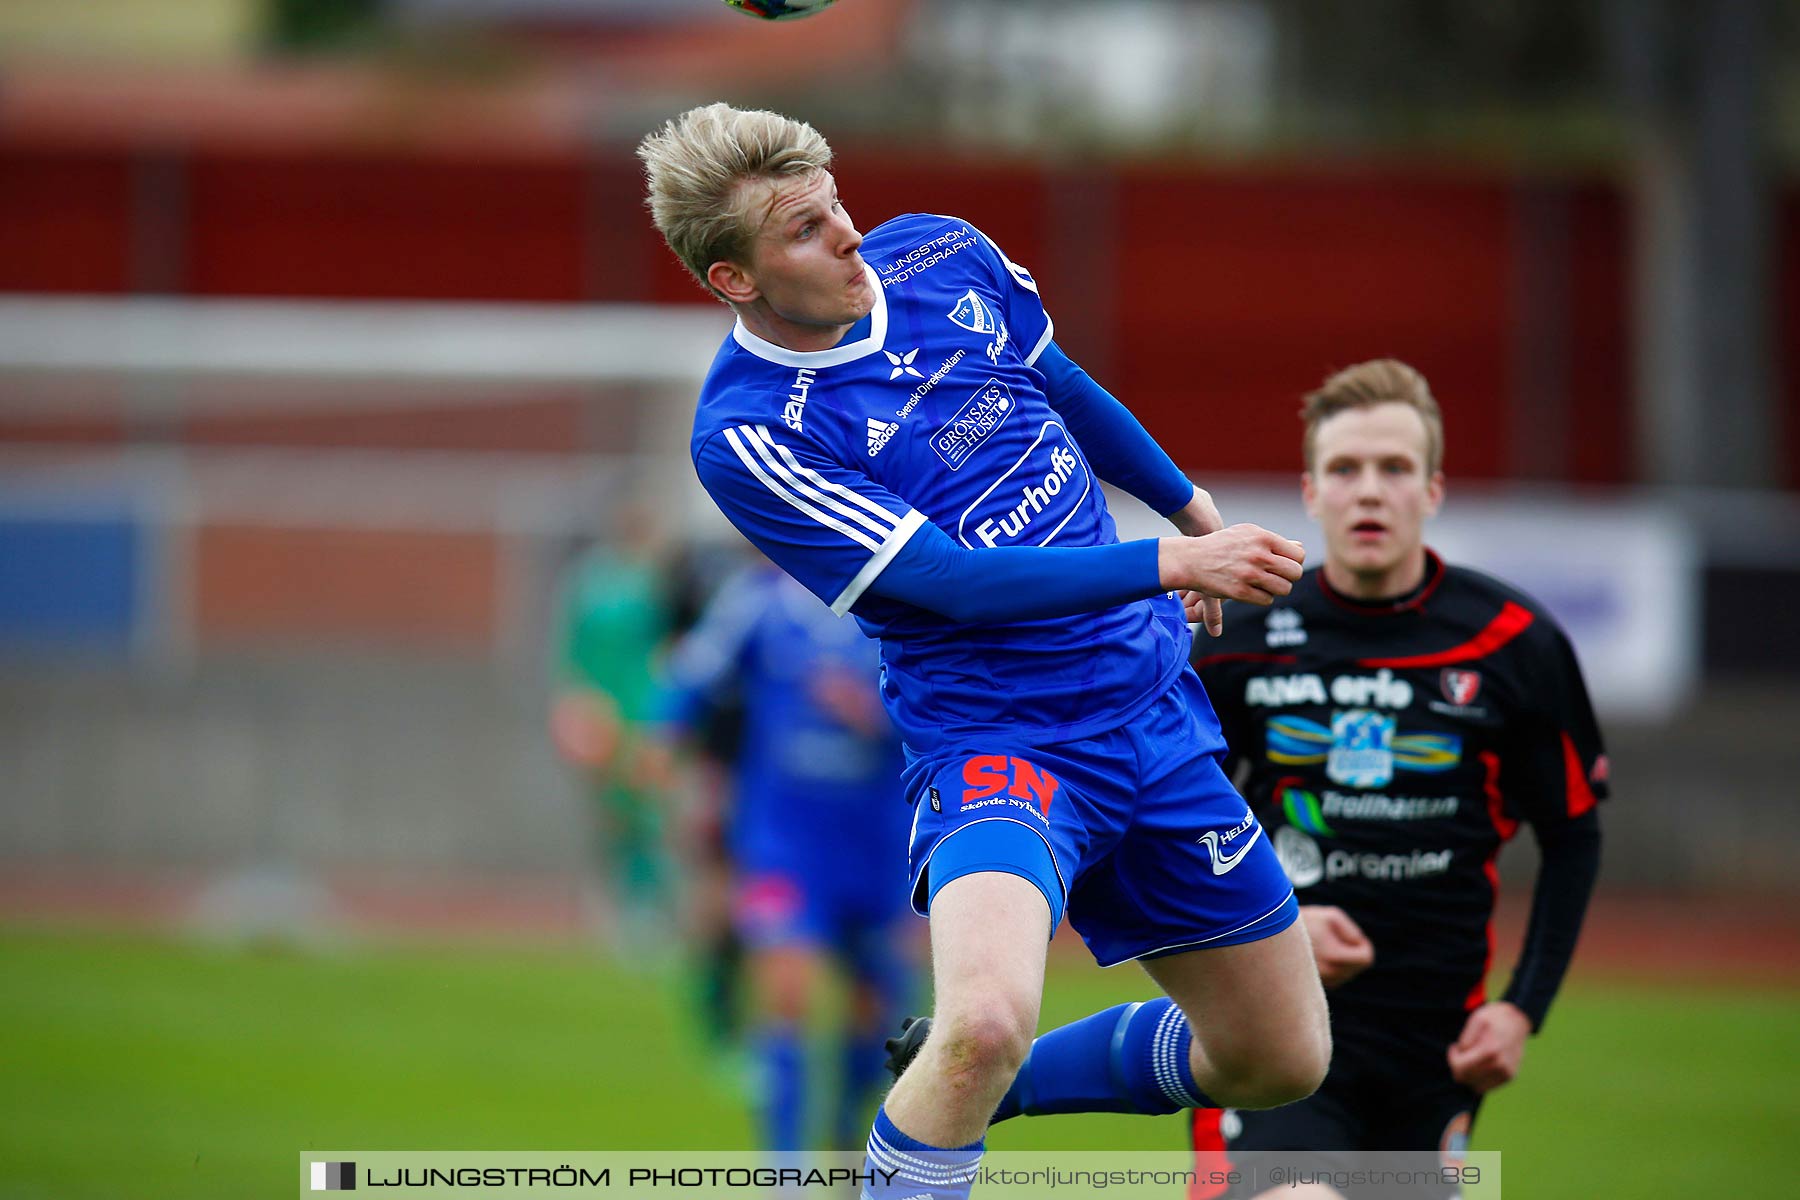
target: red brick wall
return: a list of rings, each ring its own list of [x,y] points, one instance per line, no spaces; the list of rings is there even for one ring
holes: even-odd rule
[[[469,533],[210,525],[196,530],[192,573],[194,625],[201,643],[237,644],[314,642],[482,652],[492,647],[497,616],[498,547],[491,536]]]
[[[1379,354],[1403,356],[1426,371],[1448,413],[1449,467],[1458,477],[1503,477],[1514,470],[1518,264],[1515,178],[1417,168],[1059,166],[851,146],[839,153],[838,175],[849,210],[865,227],[902,211],[949,211],[975,222],[1038,275],[1064,345],[1128,401],[1184,465],[1215,470],[1293,470],[1298,397],[1333,368]],[[637,166],[623,150],[590,160],[455,160],[328,153],[256,154],[213,151],[161,162],[158,193],[178,209],[157,217],[178,290],[207,295],[709,303],[656,238],[641,207]],[[1625,206],[1608,182],[1535,182],[1562,197],[1568,216],[1566,353],[1559,365],[1564,477],[1586,483],[1631,479]],[[131,288],[132,240],[147,219],[130,202],[144,160],[0,147],[0,290],[121,292]],[[209,438],[344,443],[308,422],[195,426]],[[529,448],[577,449],[576,424],[542,413]],[[1800,321],[1800,256],[1789,250],[1782,275],[1784,329]],[[1800,376],[1783,376],[1790,409],[1800,410]],[[345,419],[389,445],[389,426]],[[1800,226],[1790,201],[1785,224]]]

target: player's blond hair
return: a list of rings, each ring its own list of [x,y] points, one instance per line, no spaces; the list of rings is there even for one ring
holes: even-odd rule
[[[1385,358],[1360,363],[1332,374],[1319,389],[1306,396],[1300,414],[1304,424],[1303,453],[1306,470],[1313,471],[1317,429],[1325,420],[1344,411],[1367,408],[1386,403],[1401,403],[1420,413],[1426,432],[1426,474],[1440,470],[1443,458],[1443,429],[1441,412],[1422,373],[1398,360]]]
[[[745,264],[760,221],[752,215],[758,189],[741,186],[748,181],[793,179],[829,169],[833,155],[824,138],[809,124],[766,110],[740,110],[721,102],[688,110],[643,139],[636,152],[647,172],[647,203],[655,225],[677,258],[711,292],[706,270],[718,260]]]

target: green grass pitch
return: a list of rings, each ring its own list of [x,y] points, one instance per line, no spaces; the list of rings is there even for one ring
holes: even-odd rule
[[[675,982],[627,972],[578,949],[356,946],[337,950],[212,946],[144,936],[7,928],[0,938],[0,1199],[291,1195],[297,1153],[309,1149],[733,1149],[750,1145],[750,1122],[698,1050]],[[1796,993],[1584,983],[1572,986],[1527,1054],[1522,1080],[1492,1097],[1476,1129],[1476,1148],[1502,1151],[1507,1194],[1524,1198],[1773,1195],[1800,1108],[1791,1072],[1800,1059],[1800,997]],[[1180,1118],[1092,1117],[1012,1121],[989,1137],[994,1149],[1174,1149],[1183,1145]],[[1147,980],[1128,967],[1106,972],[1056,961],[1043,1016],[1046,1027],[1147,991]]]

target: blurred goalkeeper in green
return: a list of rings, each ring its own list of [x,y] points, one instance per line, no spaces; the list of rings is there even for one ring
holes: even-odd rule
[[[671,871],[664,847],[662,798],[672,784],[668,751],[649,735],[657,698],[656,660],[672,632],[672,605],[657,561],[655,539],[641,522],[621,521],[621,526],[638,525],[613,545],[596,544],[572,561],[561,587],[552,653],[554,688],[550,717],[551,734],[559,755],[582,779],[597,815],[597,860],[617,910],[623,950],[648,952],[663,942],[673,907]]]

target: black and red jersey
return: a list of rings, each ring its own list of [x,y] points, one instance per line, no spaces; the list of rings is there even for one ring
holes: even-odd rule
[[[1269,610],[1230,605],[1222,638],[1198,637],[1194,661],[1221,721],[1243,791],[1262,821],[1303,904],[1337,904],[1363,928],[1375,946],[1375,964],[1333,993],[1334,1002],[1445,1010],[1479,1005],[1492,952],[1490,923],[1497,892],[1496,855],[1523,822],[1547,841],[1572,824],[1586,821],[1606,791],[1607,767],[1601,737],[1572,646],[1552,618],[1529,597],[1494,578],[1429,556],[1423,585],[1397,600],[1363,604],[1334,592],[1315,568]],[[1533,997],[1528,1008],[1540,1020],[1546,996]]]

